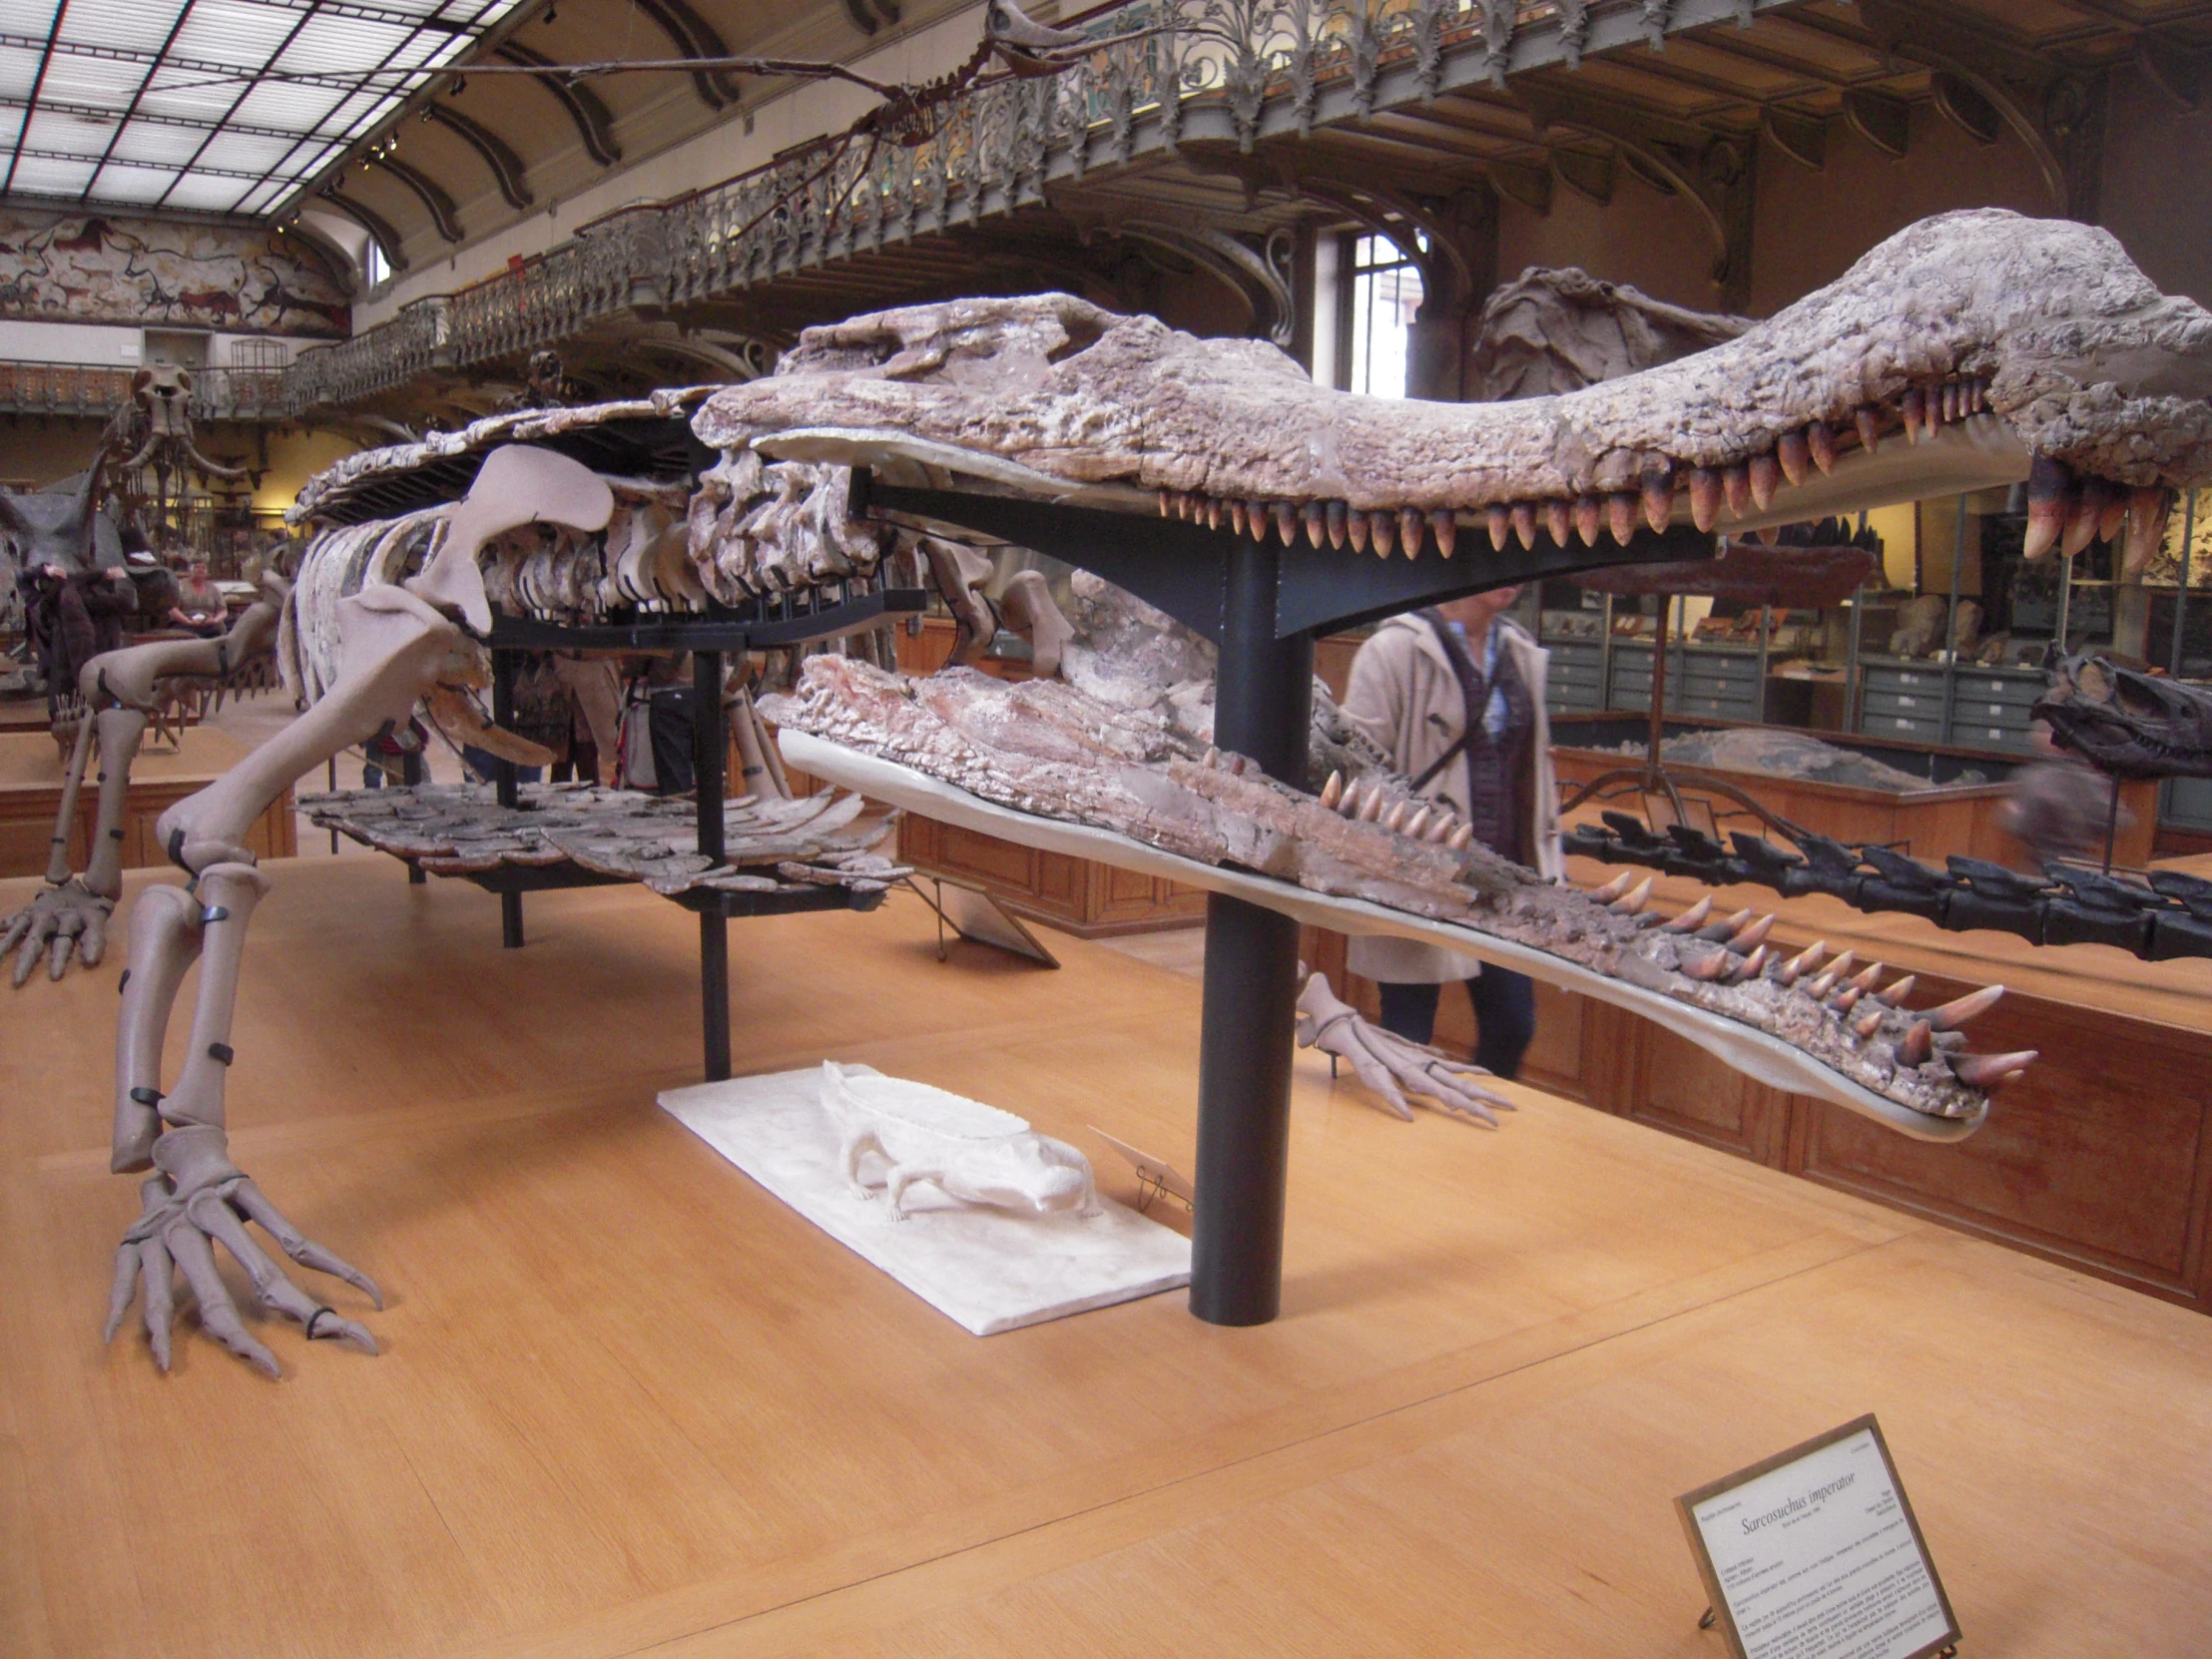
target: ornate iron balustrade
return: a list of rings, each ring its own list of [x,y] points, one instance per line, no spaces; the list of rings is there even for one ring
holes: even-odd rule
[[[294,411],[350,401],[408,381],[432,366],[480,362],[575,335],[597,318],[639,302],[680,305],[1042,202],[1046,186],[1201,140],[1253,150],[1262,139],[1292,136],[1479,83],[1503,86],[1508,75],[1637,44],[1657,49],[1669,33],[1731,21],[1748,26],[1755,15],[1799,0],[1122,0],[1074,20],[1102,41],[1151,30],[1140,39],[1115,41],[1054,78],[990,83],[930,112],[924,131],[906,143],[855,141],[838,151],[789,157],[672,203],[626,210],[586,228],[565,245],[468,289],[408,306],[397,317],[341,344],[304,351],[285,372],[285,402]]]
[[[0,360],[0,412],[104,418],[131,400],[136,365],[70,363]],[[285,419],[291,412],[283,370],[276,368],[196,367],[189,370],[193,378],[189,407],[195,421]]]

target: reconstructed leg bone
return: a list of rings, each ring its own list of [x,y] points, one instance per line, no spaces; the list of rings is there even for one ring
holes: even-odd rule
[[[991,640],[996,625],[988,602],[979,591],[993,570],[988,560],[965,545],[926,535],[917,543],[928,564],[932,577],[960,627],[947,666],[963,666]]]
[[[119,1040],[119,1094],[112,1166],[121,1171],[153,1165],[158,1172],[142,1185],[142,1213],[119,1246],[105,1334],[111,1339],[143,1286],[148,1335],[159,1365],[169,1369],[173,1268],[182,1270],[198,1302],[203,1326],[236,1354],[274,1378],[279,1375],[275,1357],[247,1331],[214,1263],[213,1243],[220,1242],[249,1276],[260,1304],[299,1322],[311,1338],[333,1338],[372,1354],[376,1346],[365,1329],[307,1298],[246,1233],[245,1222],[257,1221],[294,1262],[348,1281],[381,1307],[374,1282],[301,1234],[229,1158],[225,1118],[225,1071],[234,1057],[228,1044],[247,925],[270,881],[250,864],[217,863],[200,875],[197,897],[173,886],[151,889],[133,917],[133,979],[126,984]],[[176,1090],[165,1099],[158,1091],[163,1034],[176,990],[196,954],[204,958],[188,1057]]]
[[[1031,644],[1033,671],[1042,678],[1057,674],[1063,648],[1073,636],[1073,630],[1052,599],[1048,583],[1040,572],[1029,570],[1018,573],[1008,581],[999,605],[1006,624]]]
[[[1325,974],[1310,973],[1298,1001],[1298,1043],[1350,1060],[1358,1076],[1402,1120],[1414,1117],[1406,1094],[1422,1097],[1440,1110],[1496,1128],[1494,1109],[1515,1110],[1511,1102],[1482,1088],[1472,1080],[1489,1074],[1481,1069],[1456,1062],[1433,1047],[1415,1043],[1372,1024],[1335,994]]]

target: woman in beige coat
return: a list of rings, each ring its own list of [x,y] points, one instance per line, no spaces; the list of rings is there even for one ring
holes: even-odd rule
[[[1501,614],[1518,599],[1518,588],[1503,588],[1389,620],[1363,646],[1353,664],[1344,710],[1429,798],[1444,801],[1492,848],[1554,879],[1563,875],[1544,701],[1546,654],[1526,632]],[[1351,940],[1348,966],[1380,984],[1382,1025],[1416,1042],[1430,1041],[1442,984],[1465,983],[1478,1025],[1475,1062],[1502,1077],[1514,1077],[1534,1032],[1534,986],[1527,977],[1438,946],[1365,935]]]

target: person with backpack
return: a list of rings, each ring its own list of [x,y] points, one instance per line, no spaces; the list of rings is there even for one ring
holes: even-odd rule
[[[1506,614],[1521,590],[1507,586],[1390,619],[1362,646],[1353,663],[1344,710],[1413,783],[1416,794],[1445,803],[1493,850],[1554,880],[1564,878],[1545,701],[1546,652]],[[1415,1042],[1430,1042],[1443,985],[1464,983],[1478,1026],[1474,1062],[1501,1077],[1515,1077],[1535,1030],[1534,986],[1529,977],[1438,946],[1394,938],[1360,936],[1350,940],[1348,968],[1379,983],[1382,1026]]]

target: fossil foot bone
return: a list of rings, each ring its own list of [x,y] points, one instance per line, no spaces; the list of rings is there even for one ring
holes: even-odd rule
[[[0,936],[0,957],[15,949],[18,953],[11,980],[15,987],[23,986],[42,955],[49,957],[49,976],[57,981],[63,976],[73,953],[85,968],[97,965],[104,954],[107,925],[116,901],[88,889],[81,880],[75,877],[45,888],[28,904],[7,918]]]
[[[213,1246],[219,1242],[247,1274],[259,1305],[300,1323],[310,1340],[333,1339],[370,1355],[378,1350],[368,1330],[306,1296],[245,1230],[248,1220],[260,1224],[293,1263],[344,1280],[382,1307],[374,1282],[299,1231],[230,1159],[224,1130],[214,1125],[190,1125],[169,1130],[155,1147],[156,1172],[141,1185],[142,1213],[119,1244],[104,1339],[111,1341],[143,1288],[145,1325],[156,1362],[169,1371],[174,1301],[173,1273],[181,1270],[198,1303],[202,1327],[235,1354],[275,1380],[281,1375],[274,1354],[247,1329],[217,1268]]]
[[[1406,1096],[1423,1098],[1438,1110],[1497,1128],[1494,1109],[1515,1110],[1511,1102],[1480,1087],[1473,1079],[1490,1074],[1455,1061],[1433,1047],[1416,1043],[1372,1024],[1335,994],[1325,974],[1310,973],[1299,998],[1298,1041],[1349,1061],[1360,1078],[1400,1118],[1409,1121],[1414,1117]]]

